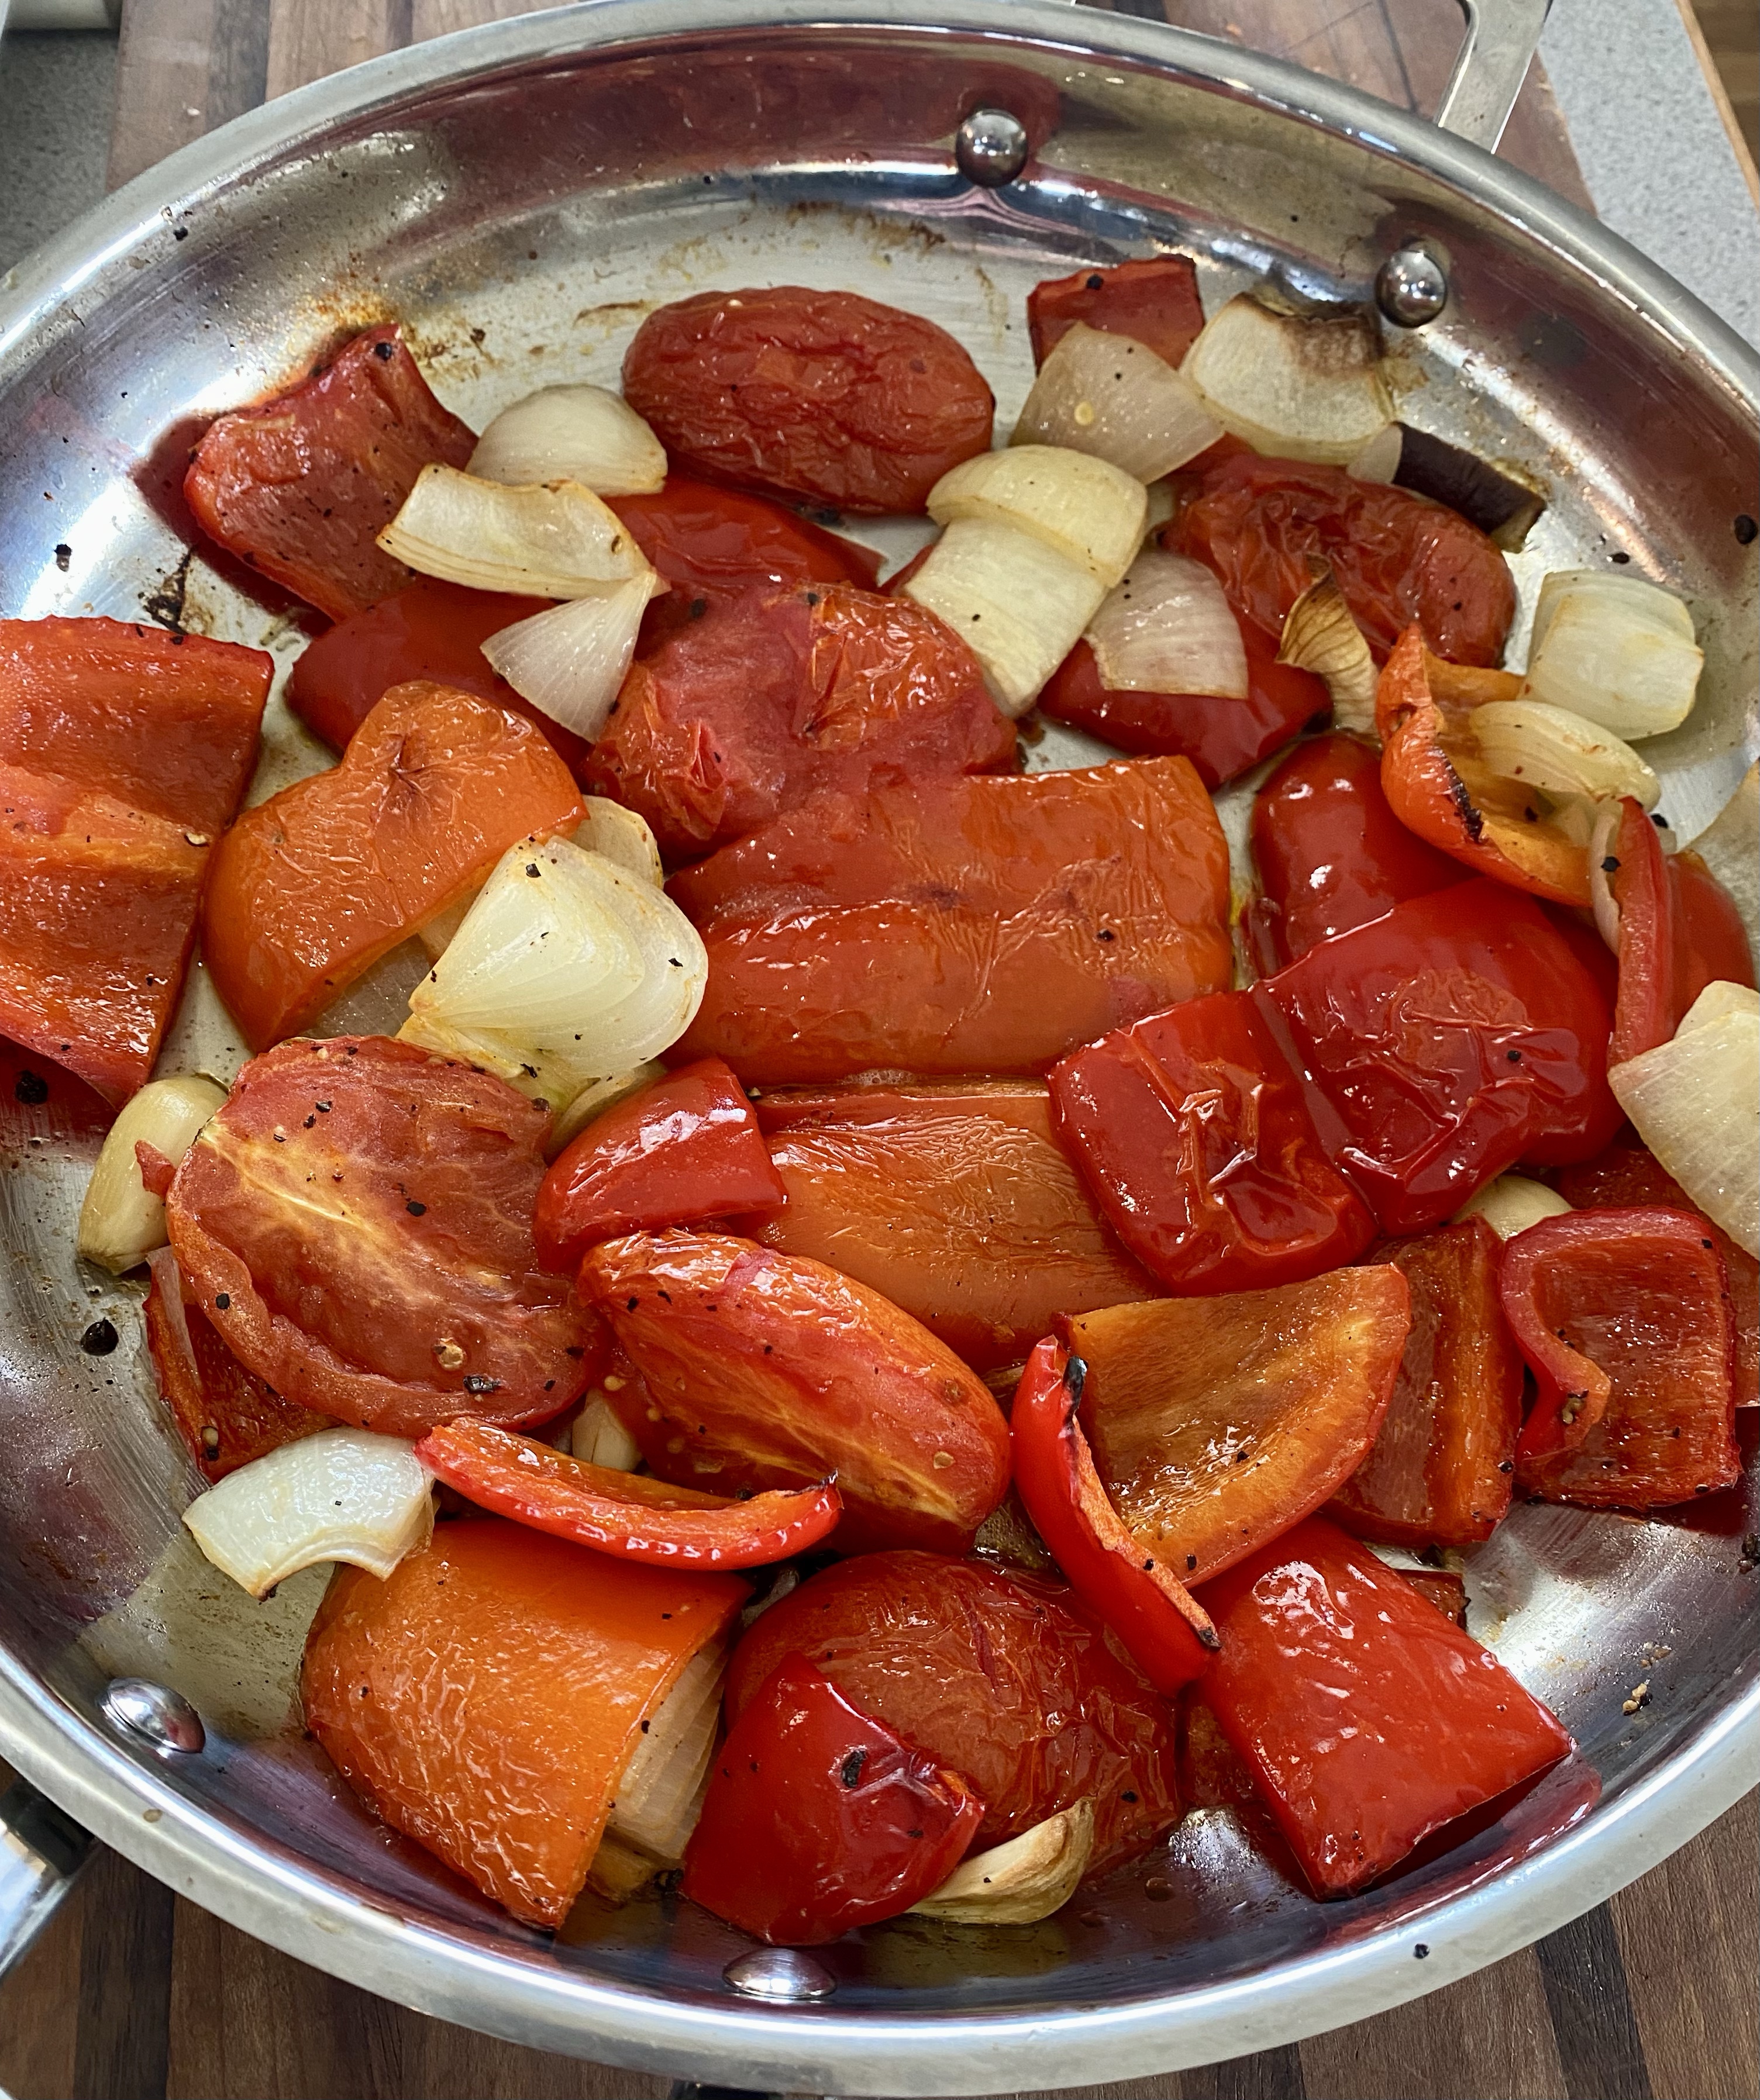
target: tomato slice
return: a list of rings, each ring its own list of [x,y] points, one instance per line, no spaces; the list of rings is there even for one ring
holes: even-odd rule
[[[146,1340],[162,1398],[191,1458],[210,1484],[291,1441],[332,1426],[331,1418],[284,1398],[240,1362],[214,1327],[199,1297],[183,1278],[169,1246],[148,1257],[149,1286],[143,1311]]]
[[[571,1271],[592,1245],[628,1233],[775,1208],[787,1199],[746,1096],[723,1061],[703,1058],[638,1091],[592,1121],[554,1161],[540,1191],[536,1220],[536,1245],[543,1266],[562,1273]]]
[[[1214,788],[1259,762],[1330,710],[1330,699],[1324,682],[1309,673],[1277,663],[1277,643],[1261,629],[1242,621],[1250,690],[1242,699],[1106,688],[1092,647],[1079,640],[1039,695],[1039,709],[1132,753],[1184,755],[1191,761],[1206,788]]]
[[[203,529],[220,545],[337,621],[364,611],[408,583],[411,571],[377,547],[377,536],[395,517],[424,466],[438,461],[463,469],[474,448],[474,434],[436,400],[395,325],[386,324],[358,335],[302,383],[262,404],[222,415],[206,430],[183,481],[186,498]]]
[[[818,1543],[833,1529],[841,1511],[840,1498],[832,1486],[760,1493],[743,1501],[703,1493],[586,1462],[546,1445],[482,1423],[451,1422],[429,1431],[417,1446],[417,1455],[440,1480],[485,1509],[581,1545],[652,1564],[730,1571],[787,1559]]]
[[[1518,1485],[1548,1500],[1625,1508],[1665,1507],[1735,1484],[1741,1471],[1734,1437],[1729,1326],[1721,1264],[1706,1221],[1690,1210],[1599,1208],[1544,1219],[1506,1244],[1501,1295],[1514,1335],[1535,1373],[1539,1392],[1518,1454]]]
[[[1211,801],[1186,760],[1167,758],[1026,776],[932,779],[876,788],[862,799],[821,797],[673,880],[672,893],[703,931],[711,960],[708,993],[682,1053],[722,1055],[748,1084],[833,1080],[880,1066],[928,1074],[1039,1074],[1075,1044],[1170,1004],[1226,986],[1232,976],[1226,846]]]
[[[1536,904],[1495,882],[1477,880],[1402,903],[1382,919],[1321,943],[1261,986],[1262,1011],[1277,1014],[1336,1119],[1319,1126],[1330,1155],[1363,1193],[1387,1233],[1424,1231],[1449,1218],[1475,1189],[1521,1158],[1543,1164],[1594,1156],[1622,1121],[1605,1079],[1608,1010],[1595,980]]]
[[[482,643],[509,625],[549,609],[552,601],[471,589],[430,577],[418,577],[407,587],[327,630],[308,644],[293,666],[288,686],[288,704],[313,732],[339,751],[344,748],[380,698],[396,686],[417,681],[432,682],[490,701],[533,722],[571,770],[580,765],[589,748],[586,742],[538,711],[494,672],[482,652]]]
[[[1436,1232],[1386,1245],[1378,1255],[1404,1274],[1411,1294],[1411,1326],[1387,1413],[1370,1454],[1333,1498],[1327,1513],[1358,1536],[1409,1546],[1434,1543],[1464,1546],[1485,1540],[1507,1512],[1511,1496],[1516,1440],[1521,1425],[1524,1367],[1498,1299],[1501,1243],[1484,1220],[1475,1217]]]
[[[735,1649],[726,1686],[726,1712],[737,1718],[779,1664],[792,1653],[805,1657],[862,1710],[968,1778],[987,1806],[973,1845],[987,1850],[1087,1797],[1096,1807],[1094,1873],[1141,1852],[1180,1817],[1171,1712],[1061,1582],[914,1551],[860,1555],[823,1570],[761,1615]]]
[[[1101,1479],[1132,1535],[1186,1582],[1202,1583],[1309,1515],[1342,1485],[1370,1449],[1389,1404],[1410,1323],[1410,1292],[1399,1269],[1386,1264],[1348,1268],[1305,1282],[1220,1297],[1161,1300],[1074,1317],[1061,1323],[1066,1347],[1087,1366],[1080,1412]]]
[[[768,1219],[740,1227],[763,1245],[825,1262],[882,1293],[980,1371],[1019,1362],[1058,1314],[1153,1295],[1158,1286],[1119,1247],[1052,1131],[1050,1098],[1043,1084],[1003,1081],[771,1091],[756,1106],[787,1202]]]
[[[872,589],[879,573],[880,557],[870,549],[761,497],[670,473],[660,492],[607,499],[650,562],[672,589],[669,598],[683,600],[688,618],[690,601],[699,595],[731,593],[761,585],[792,589],[837,582]]]
[[[1359,482],[1339,468],[1233,452],[1206,456],[1196,476],[1198,491],[1162,536],[1164,545],[1205,562],[1218,576],[1238,617],[1277,636],[1295,601],[1312,583],[1314,559],[1327,562],[1378,660],[1387,658],[1404,631],[1415,622],[1434,653],[1458,664],[1490,666],[1498,663],[1515,607],[1515,585],[1505,557],[1480,531],[1443,505],[1392,486]]]
[[[784,1661],[748,1702],[715,1760],[700,1818],[686,1848],[682,1892],[725,1920],[773,1944],[820,1944],[858,1926],[902,1913],[940,1886],[968,1850],[985,1807],[967,1781],[862,1712],[802,1657]]]
[[[1543,1771],[1573,1751],[1570,1736],[1494,1657],[1414,1590],[1403,1577],[1325,1520],[1312,1517],[1206,1587],[1223,1644],[1202,1688],[1225,1736],[1247,1763],[1317,1896],[1344,1895],[1387,1873],[1427,1835]]]
[[[1042,281],[1027,295],[1027,317],[1035,366],[1040,365],[1065,332],[1078,322],[1100,331],[1130,336],[1177,368],[1204,325],[1205,318],[1193,263],[1184,256],[1159,256],[1079,270],[1065,277]]]
[[[542,1421],[565,1410],[584,1388],[602,1356],[602,1332],[558,1280],[538,1272],[531,1230],[549,1116],[500,1079],[383,1038],[286,1043],[248,1064],[179,1167],[166,1207],[170,1241],[179,1265],[237,1358],[287,1399],[367,1428],[417,1436],[436,1423],[461,1416],[505,1423]]]
[[[1253,943],[1261,968],[1268,973],[1296,959],[1317,942],[1381,917],[1396,904],[1465,880],[1461,865],[1411,833],[1396,817],[1381,786],[1379,754],[1355,736],[1335,731],[1299,744],[1254,797],[1251,848],[1261,893],[1249,911]]]
[[[1228,1291],[1290,1282],[1355,1260],[1375,1232],[1368,1210],[1323,1150],[1301,1086],[1252,995],[1222,991],[1132,1024],[1065,1058],[1050,1081],[1060,1131],[1073,1147],[1100,1204],[1120,1238],[1166,1289],[1177,1292]]]
[[[673,1233],[633,1235],[597,1246],[582,1264],[577,1290],[603,1317],[647,1387],[649,1403],[629,1424],[654,1471],[721,1492],[804,1485],[835,1477],[845,1507],[837,1549],[854,1552],[875,1544],[923,1545],[961,1551],[1008,1488],[1008,1429],[990,1390],[941,1343],[879,1295],[815,1261],[778,1255],[732,1236]]]
[[[644,320],[624,355],[624,397],[649,421],[673,459],[690,472],[777,495],[863,512],[920,512],[933,484],[953,466],[990,447],[993,404],[990,390],[961,344],[931,321],[854,293],[786,287],[708,292],[658,308]]]
[[[703,602],[704,611],[632,666],[586,770],[587,785],[644,815],[670,858],[690,860],[756,829],[820,791],[861,793],[883,768],[910,776],[1014,770],[1017,732],[991,699],[976,658],[951,629],[914,602],[833,583],[775,591],[766,586]]]
[[[301,1683],[305,1722],[351,1785],[382,1816],[518,1917],[543,1927],[559,1926],[584,1885],[618,1786],[643,1732],[692,1656],[721,1635],[747,1595],[737,1577],[642,1567],[594,1555],[518,1524],[478,1518],[447,1523],[382,1582],[351,1567],[338,1567],[308,1635]]]
[[[479,886],[503,851],[522,839],[570,831],[583,816],[580,793],[560,758],[529,723],[468,695],[420,683],[395,688],[375,705],[337,767],[296,783],[242,815],[218,848],[203,912],[204,956],[222,999],[251,1045],[261,1049],[311,1021],[377,961],[431,918]]]

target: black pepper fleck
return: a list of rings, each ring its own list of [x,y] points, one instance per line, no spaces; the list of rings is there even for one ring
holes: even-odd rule
[[[406,1202],[406,1210],[411,1216],[419,1217],[425,1215],[427,1207],[421,1202],[412,1198]]]
[[[31,1070],[26,1069],[20,1071],[15,1079],[14,1088],[15,1099],[22,1105],[33,1106],[41,1105],[46,1101],[49,1093],[48,1083],[43,1076]]]
[[[101,1317],[88,1326],[81,1336],[80,1346],[86,1353],[95,1356],[108,1355],[117,1348],[119,1339],[117,1330],[108,1317]]]

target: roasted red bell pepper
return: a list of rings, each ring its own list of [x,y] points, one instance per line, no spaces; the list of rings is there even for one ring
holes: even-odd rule
[[[1317,942],[1381,917],[1395,905],[1465,880],[1461,865],[1414,835],[1394,814],[1381,788],[1379,755],[1356,737],[1335,731],[1299,744],[1255,796],[1251,832],[1251,851],[1261,893],[1248,909],[1248,927],[1258,967],[1267,975],[1299,957]]]
[[[1520,1159],[1542,1165],[1591,1156],[1606,1144],[1622,1119],[1605,1079],[1608,1010],[1595,979],[1537,904],[1497,883],[1478,880],[1409,901],[1375,921],[1320,943],[1256,991],[1283,1020],[1295,1051],[1337,1119],[1319,1118],[1320,1136],[1392,1234],[1423,1231],[1449,1218],[1475,1189]]]
[[[582,1462],[547,1445],[483,1423],[460,1420],[431,1429],[416,1447],[417,1458],[467,1499],[497,1514],[598,1551],[664,1565],[726,1571],[765,1564],[809,1549],[831,1533],[841,1513],[841,1500],[833,1485],[761,1493],[743,1500],[704,1493]]]
[[[701,1815],[686,1850],[682,1893],[742,1930],[776,1945],[818,1944],[906,1910],[937,1888],[963,1857],[984,1815],[984,1804],[966,1780],[863,1714],[801,1656],[785,1660],[739,1716],[715,1760]]]
[[[1377,729],[1383,742],[1381,783],[1393,814],[1414,834],[1482,876],[1559,903],[1586,907],[1590,900],[1586,849],[1551,817],[1548,801],[1482,765],[1471,721],[1472,706],[1481,700],[1515,699],[1522,682],[1510,673],[1467,670],[1431,656],[1416,624],[1406,629],[1387,660],[1377,688]]]
[[[1010,1424],[1016,1487],[1028,1512],[1076,1594],[1111,1628],[1156,1688],[1168,1694],[1201,1674],[1217,1644],[1208,1617],[1164,1563],[1143,1547],[1120,1518],[1098,1476],[1078,1417],[1085,1367],[1049,1336],[1032,1351],[1012,1405]]]
[[[1389,1405],[1372,1449],[1329,1505],[1329,1514],[1359,1536],[1405,1545],[1469,1545],[1486,1539],[1507,1512],[1511,1496],[1524,1381],[1522,1358],[1509,1331],[1498,1293],[1501,1244],[1484,1220],[1475,1217],[1431,1233],[1389,1243],[1380,1255],[1405,1275],[1411,1293],[1411,1327]]]
[[[1247,1762],[1318,1896],[1347,1895],[1387,1873],[1427,1834],[1547,1769],[1573,1749],[1567,1731],[1491,1654],[1457,1627],[1395,1571],[1326,1520],[1313,1517],[1205,1587],[1223,1645],[1205,1680],[1204,1694],[1228,1740]]]
[[[713,1056],[697,1060],[635,1093],[592,1121],[552,1163],[538,1194],[534,1234],[541,1265],[562,1273],[574,1269],[590,1246],[625,1233],[741,1214],[767,1212],[786,1202],[787,1197],[744,1092],[726,1063]]]
[[[1176,368],[1203,328],[1205,318],[1193,263],[1184,256],[1171,255],[1131,260],[1118,265],[1084,268],[1062,278],[1041,281],[1027,296],[1027,318],[1035,365],[1040,364],[1068,329],[1079,322],[1104,333],[1127,335],[1143,343]]]
[[[1502,1293],[1513,1333],[1535,1372],[1541,1394],[1518,1451],[1518,1485],[1546,1499],[1626,1509],[1665,1507],[1735,1484],[1740,1462],[1734,1437],[1728,1321],[1722,1267],[1707,1222],[1692,1211],[1648,1207],[1577,1211],[1543,1220],[1505,1245]]]
[[[1355,1260],[1374,1236],[1368,1210],[1323,1150],[1299,1084],[1253,995],[1223,992],[1182,1003],[1072,1053],[1052,1070],[1051,1086],[1058,1120],[1112,1226],[1133,1254],[1169,1290],[1186,1294],[1240,1290],[1297,1281]]]
[[[1066,1318],[1059,1323],[1065,1345],[1085,1368],[1079,1428],[1087,1435],[1101,1488],[1140,1549],[1195,1584],[1232,1565],[1321,1506],[1369,1452],[1383,1421],[1401,1365],[1410,1319],[1410,1291],[1399,1268],[1382,1264],[1343,1268],[1307,1282],[1227,1296],[1154,1300]]]
[[[1754,958],[1747,929],[1734,899],[1696,853],[1685,850],[1670,858],[1668,864],[1677,900],[1678,957],[1678,993],[1683,1014],[1709,983],[1721,980],[1753,987],[1757,984]]]

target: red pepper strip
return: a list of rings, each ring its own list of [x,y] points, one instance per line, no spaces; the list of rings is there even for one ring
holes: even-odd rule
[[[833,1529],[841,1515],[841,1498],[829,1482],[805,1489],[765,1491],[743,1501],[704,1493],[581,1462],[552,1447],[481,1423],[457,1420],[430,1431],[416,1447],[417,1458],[440,1479],[476,1504],[518,1522],[601,1551],[664,1565],[732,1570],[783,1560],[817,1544]]]
[[[1672,1039],[1683,1012],[1678,968],[1678,900],[1658,833],[1635,799],[1625,797],[1612,854],[1602,865],[1619,913],[1617,992],[1608,1055],[1609,1065],[1621,1063]]]
[[[1101,332],[1127,336],[1140,342],[1176,368],[1204,327],[1204,314],[1193,264],[1184,256],[1158,256],[1104,267],[1084,268],[1062,278],[1042,281],[1028,293],[1026,311],[1036,368],[1070,327],[1079,322]]]
[[[1017,1391],[1010,1418],[1016,1487],[1042,1538],[1077,1593],[1111,1627],[1158,1692],[1169,1695],[1202,1672],[1219,1642],[1208,1616],[1171,1573],[1142,1548],[1115,1511],[1101,1481],[1077,1416],[1086,1368],[1049,1336],[1034,1346]]]
[[[1560,1331],[1547,1325],[1539,1302],[1541,1279],[1550,1262],[1584,1237],[1580,1228],[1571,1229],[1579,1214],[1542,1220],[1505,1243],[1499,1279],[1500,1298],[1511,1330],[1535,1376],[1538,1394],[1516,1445],[1517,1459],[1524,1462],[1578,1448],[1605,1413],[1612,1387],[1608,1373],[1567,1342]],[[1547,1229],[1563,1224],[1564,1234]]]
[[[1533,895],[1581,907],[1590,902],[1586,850],[1564,836],[1527,789],[1489,772],[1479,761],[1470,719],[1471,706],[1480,700],[1514,697],[1520,682],[1505,673],[1470,670],[1428,655],[1419,626],[1406,629],[1387,661],[1377,690],[1377,727],[1384,744],[1380,779],[1392,811],[1410,831],[1476,871]]]
[[[984,1803],[967,1781],[862,1712],[801,1656],[787,1657],[738,1716],[716,1760],[700,1817],[685,1851],[682,1894],[728,1921],[774,1945],[823,1944],[853,1928],[899,1914],[937,1888],[968,1851],[984,1815]]]

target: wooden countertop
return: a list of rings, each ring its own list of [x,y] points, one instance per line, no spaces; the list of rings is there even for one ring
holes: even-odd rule
[[[1760,1822],[1753,1797],[1621,1895],[1528,1950],[1404,2008],[1290,2046],[1208,2067],[1087,2091],[1093,2100],[1752,2100],[1760,2067],[1753,1982],[1760,1961]],[[100,1855],[0,1993],[0,2089],[26,2100],[661,2100],[670,2083],[505,2045],[375,1999],[245,1937],[108,1853]],[[110,171],[112,185],[264,99],[395,47],[525,10],[514,0],[126,0]],[[1407,107],[1433,108],[1458,42],[1460,16],[1452,0],[1115,0],[1118,11],[1171,20],[1286,56]],[[1502,148],[1506,157],[1582,205],[1590,204],[1557,105],[1536,68]]]

